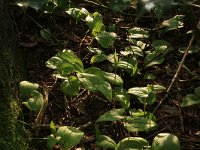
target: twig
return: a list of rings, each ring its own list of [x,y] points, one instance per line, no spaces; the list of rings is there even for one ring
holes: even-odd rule
[[[166,100],[169,94],[169,92],[174,84],[177,78],[184,63],[189,50],[194,40],[194,34],[193,32],[192,38],[191,38],[187,48],[180,63],[176,72],[169,86],[170,87],[168,87],[166,92],[167,92],[163,99],[161,99],[161,100],[158,105],[157,105],[153,111],[153,115],[165,100],[165,98]]]
[[[41,108],[37,115],[36,120],[35,118],[35,123],[33,127],[33,129],[37,130],[36,131],[36,135],[38,135],[39,131],[39,128],[37,127],[39,127],[41,123],[46,109],[48,105],[48,99],[49,93],[48,89],[46,85],[43,85],[42,89],[43,91],[43,103]]]

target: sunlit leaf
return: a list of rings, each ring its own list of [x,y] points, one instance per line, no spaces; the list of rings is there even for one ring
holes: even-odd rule
[[[148,38],[149,37],[148,32],[143,29],[138,27],[135,27],[128,30],[128,38],[132,38],[136,39],[141,38]]]
[[[78,78],[74,76],[70,76],[68,79],[68,80],[63,81],[61,84],[61,88],[63,92],[63,93],[67,94],[71,96],[74,96],[78,94],[80,89],[80,83],[78,79],[76,79]]]
[[[27,97],[29,97],[31,93],[33,90],[37,90],[39,87],[40,86],[36,83],[32,83],[27,81],[21,81],[19,87],[21,96],[24,98]]]
[[[111,100],[112,98],[112,90],[111,85],[98,75],[87,73],[81,73],[77,74],[79,80],[84,87],[85,88],[89,90],[94,92],[97,91],[101,92],[108,100]]]
[[[186,16],[182,15],[177,15],[172,18],[168,20],[163,21],[162,24],[162,25],[166,27],[165,32],[168,31],[178,29],[183,27],[184,26],[184,22],[183,24],[182,19]]]
[[[73,127],[65,126],[60,127],[57,131],[57,136],[62,138],[60,139],[58,144],[64,145],[63,146],[63,148],[66,149],[70,149],[74,146],[80,143],[80,140],[83,138],[84,134],[83,132]]]
[[[91,64],[98,62],[101,62],[107,60],[107,56],[103,54],[99,54],[92,56],[91,61],[90,59]]]
[[[79,8],[81,9],[77,8],[70,8],[65,12],[67,13],[77,20],[79,20],[84,19],[88,14],[89,16],[89,12],[84,8]]]
[[[110,73],[103,71],[100,69],[96,67],[91,67],[85,70],[86,73],[94,74],[99,76],[110,83],[121,86],[123,85],[123,81],[121,77],[118,75],[114,73]]]
[[[22,102],[26,107],[33,111],[39,111],[41,108],[43,104],[43,95],[39,92],[35,90],[33,90],[30,95],[30,97],[27,102]]]
[[[117,37],[116,33],[112,32],[108,32],[104,31],[102,33],[95,37],[95,38],[100,45],[104,48],[109,48],[111,45],[112,47]]]
[[[153,140],[152,145],[152,149],[155,150],[180,150],[180,143],[178,137],[172,134],[168,133],[159,133]]]
[[[140,137],[128,137],[130,138],[125,138],[120,141],[117,145],[115,149],[116,150],[143,150],[143,147],[148,145],[148,142],[144,139]]]
[[[92,34],[95,36],[99,35],[97,34],[104,30],[104,25],[102,19],[102,15],[100,13],[96,12],[95,11],[92,15],[88,15],[85,19],[86,23],[92,31]]]
[[[128,93],[132,94],[139,97],[144,97],[144,98],[148,97],[148,92],[147,87],[133,87],[135,88],[130,88],[128,91]]]
[[[109,148],[114,149],[116,146],[117,145],[114,140],[109,137],[105,135],[100,135],[97,137],[97,141],[95,142],[96,144],[97,145],[104,148]]]
[[[200,97],[199,97],[195,94],[189,94],[185,96],[182,101],[181,106],[182,107],[186,107],[197,104],[200,104]]]
[[[111,110],[106,112],[97,119],[96,122],[109,121],[115,121],[120,120],[125,118],[126,117],[122,114],[125,112],[124,109],[113,109]]]
[[[153,129],[158,125],[155,122],[147,118],[141,117],[127,117],[126,120],[126,122],[124,122],[124,127],[127,131],[131,132],[146,131],[152,129]]]
[[[57,69],[58,66],[62,63],[62,59],[58,57],[54,56],[47,61],[46,62],[46,66],[49,68],[53,69]]]
[[[118,87],[117,87],[113,90],[114,94],[113,94],[115,99],[120,102],[122,108],[127,109],[129,108],[130,104],[130,96],[125,89]]]
[[[143,117],[149,119],[153,121],[156,121],[156,119],[155,115],[149,112],[141,110],[141,109],[136,110],[132,109],[129,110],[130,115],[132,118],[139,117]]]

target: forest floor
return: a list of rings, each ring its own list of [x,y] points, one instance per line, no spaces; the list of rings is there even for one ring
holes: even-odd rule
[[[58,126],[67,125],[77,127],[81,127],[85,134],[85,136],[81,143],[76,147],[81,147],[87,149],[100,149],[95,144],[95,130],[94,123],[100,115],[114,107],[112,103],[106,101],[104,97],[100,94],[95,93],[91,93],[86,90],[82,90],[78,96],[70,98],[69,103],[70,109],[66,110],[63,103],[64,100],[62,91],[60,89],[60,81],[52,77],[52,70],[46,67],[45,62],[57,53],[65,49],[71,49],[82,59],[86,67],[97,66],[105,70],[109,70],[109,63],[102,63],[90,64],[91,53],[88,53],[87,46],[98,47],[97,43],[91,41],[92,38],[85,23],[81,21],[77,21],[69,16],[61,13],[55,14],[46,14],[39,11],[38,12],[30,8],[23,10],[20,8],[15,8],[13,17],[15,22],[19,44],[24,54],[25,66],[27,70],[27,80],[41,85],[45,84],[51,89],[49,92],[49,103],[44,115],[40,129],[39,136],[32,132],[32,127],[36,114],[30,111],[23,105],[23,111],[26,127],[30,132],[30,149],[41,150],[46,149],[46,138],[51,132],[49,128],[49,124],[52,120]],[[155,113],[157,120],[158,128],[152,131],[146,132],[133,133],[134,136],[139,136],[151,141],[155,135],[161,132],[168,132],[176,135],[179,139],[181,143],[181,149],[189,150],[190,149],[200,149],[200,105],[196,105],[181,109],[180,104],[184,96],[193,92],[196,87],[200,86],[200,68],[199,64],[200,58],[200,51],[197,53],[188,55],[184,63],[185,67],[181,69],[181,71],[167,98]],[[153,31],[151,40],[158,38],[168,41],[174,48],[171,52],[167,54],[165,61],[161,65],[157,65],[149,68],[144,68],[136,77],[126,76],[122,78],[128,82],[125,88],[146,86],[148,84],[158,84],[167,88],[171,82],[174,75],[183,56],[178,50],[179,47],[188,46],[190,39],[185,33],[191,28],[186,23],[184,27],[178,31],[171,31],[164,35],[159,35],[158,31]],[[108,26],[111,22],[116,25],[116,32],[118,36],[113,49],[105,52],[112,53],[114,48],[118,52],[123,49],[129,44],[126,40],[127,33],[127,29],[137,26],[138,27],[152,29],[158,25],[158,20],[147,17],[141,18],[135,23],[135,17],[130,14],[135,13],[130,10],[120,13],[114,13],[109,10],[89,5],[84,5],[91,12],[97,11],[101,13],[103,17],[104,24]],[[127,136],[127,132],[121,128],[121,124],[115,123],[106,123],[101,126],[102,132],[116,140],[122,139]],[[44,28],[50,28],[53,38],[45,39],[40,36],[41,25]],[[151,113],[166,93],[159,93],[156,103],[146,108]],[[143,106],[136,100],[132,100],[130,108],[143,109]],[[152,73],[156,78],[152,80],[143,79],[146,73]],[[163,20],[172,18],[177,12],[172,12],[161,19]],[[192,44],[200,49],[200,42],[198,38]],[[54,149],[60,149],[58,147]]]

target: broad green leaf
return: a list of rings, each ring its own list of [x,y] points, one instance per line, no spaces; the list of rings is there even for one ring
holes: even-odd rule
[[[97,145],[104,148],[109,148],[114,149],[116,146],[117,145],[114,140],[109,137],[105,135],[100,135],[97,137],[97,141],[95,142],[96,144]]]
[[[65,12],[67,13],[77,20],[79,20],[84,19],[88,14],[89,16],[89,12],[84,8],[79,8],[81,9],[77,8],[70,8]]]
[[[52,149],[55,144],[56,146],[57,142],[58,144],[59,138],[54,137],[54,136],[52,133],[51,135],[47,137],[47,145],[48,149]]]
[[[135,27],[128,30],[128,38],[132,39],[133,37],[133,39],[144,38],[148,38],[149,36],[148,32],[143,29],[139,27]]]
[[[92,56],[91,61],[90,59],[91,64],[98,62],[101,62],[107,60],[107,56],[104,54],[99,54]]]
[[[91,52],[97,54],[95,55],[104,54],[104,53],[101,49],[97,48],[89,47],[88,45],[87,49]]]
[[[136,58],[132,57],[127,57],[129,58],[124,58],[117,62],[116,65],[118,68],[123,68],[124,69],[133,76],[137,71],[137,62]]]
[[[181,106],[182,107],[186,107],[197,104],[200,104],[200,97],[199,97],[195,94],[189,94],[185,96],[182,101]]]
[[[184,25],[184,23],[182,21],[185,16],[183,15],[177,15],[172,18],[168,20],[163,21],[162,24],[162,25],[166,27],[165,32],[172,30],[178,29],[183,27]]]
[[[156,116],[155,118],[154,114],[150,113],[151,112],[144,111],[140,109],[138,110],[130,109],[129,111],[130,115],[132,118],[137,117],[143,117],[149,119],[153,121],[156,121]]]
[[[112,90],[111,85],[107,82],[101,77],[98,75],[87,73],[80,73],[76,75],[78,76],[78,78],[83,86],[90,91],[94,92],[97,91],[101,92],[108,100],[111,100],[112,98]]]
[[[65,126],[60,127],[57,131],[57,136],[62,138],[60,139],[58,144],[64,145],[63,146],[63,148],[66,149],[70,149],[74,146],[80,143],[80,140],[83,138],[84,134],[83,132],[73,127]]]
[[[135,88],[130,88],[128,91],[128,93],[132,94],[139,97],[144,97],[144,98],[148,97],[148,93],[149,95],[147,87],[133,87]]]
[[[148,97],[138,97],[138,100],[141,102],[139,103],[151,105],[155,102],[156,98],[156,94],[155,91],[152,91],[148,93]]]
[[[102,15],[100,13],[96,12],[95,11],[92,15],[88,15],[85,19],[86,23],[92,31],[93,36],[97,36],[100,32],[104,30],[104,25],[102,19]]]
[[[125,89],[118,87],[117,87],[113,90],[114,94],[113,94],[115,99],[120,102],[120,103],[122,107],[122,108],[127,109],[130,107],[130,96]]]
[[[112,73],[110,73],[103,71],[100,69],[96,67],[91,67],[87,69],[86,68],[85,73],[87,73],[94,74],[99,76],[110,83],[121,86],[123,85],[123,81],[121,77],[119,75]]]
[[[59,74],[63,77],[67,77],[68,76],[75,70],[74,65],[73,65],[70,63],[63,63],[59,65],[57,69]]]
[[[153,140],[152,145],[152,149],[155,150],[180,150],[180,143],[178,137],[172,134],[168,133],[159,133]]]
[[[148,52],[147,56],[146,56],[144,61],[144,65],[147,67],[159,64],[162,64],[165,59],[164,56],[168,51],[172,49],[171,45],[167,42],[163,40],[157,40],[153,41],[153,42],[151,46],[154,47],[154,51],[150,52]]]
[[[132,54],[139,56],[143,56],[142,57],[144,56],[143,52],[141,48],[137,46],[129,46],[128,48],[127,46],[125,50],[127,50],[123,52],[126,53],[124,52],[128,53],[126,54],[122,54],[126,56],[128,54]]]
[[[27,102],[22,102],[23,104],[31,110],[33,111],[37,111],[36,112],[40,110],[43,104],[43,95],[39,92],[35,90],[33,90],[30,95],[30,97]]]
[[[95,37],[95,38],[100,45],[104,48],[109,48],[111,45],[112,47],[117,37],[116,33],[112,32],[108,32],[104,31],[102,33]]]
[[[46,62],[46,66],[51,69],[57,69],[58,66],[63,62],[62,59],[56,56],[54,56],[47,61]]]
[[[77,57],[72,51],[68,50],[63,50],[63,51],[57,54],[56,56],[60,57],[63,61],[63,63],[67,63],[71,64],[74,68],[75,71],[78,72],[83,72],[84,70],[83,64],[81,60],[78,58]]]
[[[200,96],[200,86],[196,88],[195,88],[194,92],[199,98]]]
[[[124,123],[124,127],[127,131],[132,132],[145,131],[153,129],[158,125],[153,121],[147,118],[141,117],[127,117]]]
[[[116,150],[143,150],[144,145],[145,146],[148,146],[148,142],[144,139],[140,137],[128,137],[130,138],[125,138],[120,141],[117,145],[115,149]]]
[[[162,91],[166,90],[166,88],[160,85],[153,85],[153,89],[156,91]]]
[[[115,12],[123,12],[121,11],[128,9],[126,8],[130,8],[131,4],[131,0],[111,0],[109,4],[110,8]]]
[[[71,96],[74,96],[78,94],[80,89],[80,83],[78,79],[76,79],[78,78],[74,76],[70,76],[68,79],[68,80],[63,81],[61,84],[61,88],[63,92],[63,93],[67,94]]]
[[[109,121],[115,121],[120,120],[125,118],[126,117],[122,114],[125,112],[124,109],[113,109],[111,110],[106,112],[97,119],[96,122]]]
[[[47,40],[50,38],[51,32],[49,28],[47,29],[41,29],[40,32],[41,37]]]
[[[21,81],[19,85],[20,93],[22,97],[22,98],[29,97],[31,93],[33,90],[37,90],[39,87],[40,86],[36,83],[32,83],[27,81]]]

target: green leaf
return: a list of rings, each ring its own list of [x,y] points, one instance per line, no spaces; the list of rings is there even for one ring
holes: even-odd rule
[[[40,110],[42,106],[43,102],[43,95],[39,92],[35,90],[33,90],[30,95],[30,97],[28,101],[26,102],[22,102],[23,104],[31,110],[33,111],[37,111],[36,112]]]
[[[70,63],[63,63],[59,65],[57,69],[59,74],[63,77],[66,77],[70,75],[75,69],[74,70],[74,65],[73,65]]]
[[[120,102],[120,103],[123,109],[124,107],[125,111],[127,109],[130,107],[130,96],[125,89],[118,87],[116,87],[113,91],[114,95],[113,93],[115,99]]]
[[[152,129],[153,129],[158,125],[155,122],[147,118],[141,117],[127,117],[126,120],[126,122],[124,122],[124,127],[127,131],[131,132],[146,131]]]
[[[195,88],[194,92],[199,98],[200,96],[200,86],[196,88]]]
[[[130,88],[128,91],[128,93],[132,94],[136,96],[145,98],[148,97],[148,93],[149,95],[147,87],[133,87],[135,88]]]
[[[80,83],[78,79],[76,78],[78,77],[72,76],[71,75],[68,79],[68,80],[63,81],[61,84],[61,88],[63,92],[64,93],[69,95],[72,96],[78,95],[80,88]]]
[[[104,54],[99,54],[92,56],[91,61],[90,59],[91,64],[98,62],[101,62],[107,60],[107,56]]]
[[[98,75],[87,73],[80,73],[76,75],[78,76],[78,78],[83,86],[90,91],[94,92],[97,91],[101,92],[108,100],[111,100],[112,98],[112,90],[111,85]]]
[[[84,19],[88,14],[89,16],[89,12],[84,8],[79,8],[81,9],[77,8],[70,8],[65,12],[67,13],[77,20],[79,20]]]
[[[51,135],[47,137],[47,145],[48,149],[52,149],[54,145],[56,145],[58,143],[59,139],[54,137],[54,136],[52,133]]]
[[[83,132],[73,127],[65,126],[60,127],[57,131],[57,136],[60,137],[61,137],[61,138],[58,144],[59,144],[63,145],[64,149],[70,149],[74,146],[80,143],[80,140],[83,138],[84,134]]]
[[[51,33],[50,29],[41,29],[40,32],[41,37],[47,40],[50,38]]]
[[[113,109],[111,110],[106,112],[97,119],[96,122],[109,121],[115,121],[120,120],[125,118],[126,117],[122,114],[125,112],[124,109]]]
[[[166,27],[165,32],[181,28],[184,26],[184,22],[183,24],[182,19],[186,16],[182,15],[178,15],[174,16],[174,17],[169,19],[162,22],[162,25]]]
[[[46,66],[51,69],[57,69],[58,66],[63,62],[62,59],[56,56],[54,56],[47,61],[46,62]]]
[[[23,99],[24,98],[29,97],[31,93],[33,90],[37,90],[39,87],[40,86],[36,83],[32,83],[27,81],[21,81],[19,85],[20,92]]]
[[[153,140],[152,145],[152,149],[155,150],[180,150],[180,143],[178,138],[176,138],[178,137],[174,135],[169,133],[159,133]]]
[[[129,110],[130,115],[132,118],[137,117],[143,117],[149,119],[153,121],[156,121],[156,116],[155,118],[154,114],[150,113],[151,112],[144,111],[140,109],[136,110],[132,109]]]
[[[100,32],[104,30],[104,25],[102,19],[102,15],[100,13],[96,12],[94,12],[93,15],[88,15],[85,19],[86,23],[92,31],[92,35],[95,36],[97,36]]]
[[[72,65],[73,66],[75,71],[78,72],[83,72],[84,70],[83,64],[81,60],[78,58],[77,57],[71,50],[63,50],[63,51],[57,54],[56,56],[61,58],[63,61],[63,63],[67,63]]]
[[[119,75],[112,73],[110,73],[103,71],[100,69],[96,67],[91,67],[87,69],[86,68],[85,73],[87,73],[94,74],[99,76],[110,83],[121,86],[123,85],[123,81],[121,77]]]
[[[128,48],[127,46],[125,50],[127,50],[123,52],[126,53],[124,52],[128,53],[126,54],[122,54],[126,56],[128,54],[132,54],[139,56],[143,56],[142,57],[144,56],[143,52],[141,48],[137,46],[129,46]]]
[[[104,48],[109,48],[111,45],[112,47],[117,37],[116,33],[112,32],[108,32],[104,31],[102,33],[95,37],[95,38],[100,45]]]
[[[116,150],[143,150],[143,147],[148,145],[148,142],[144,139],[140,137],[128,137],[130,138],[125,138],[120,141],[117,145],[115,149]]]
[[[186,107],[197,104],[200,104],[200,97],[199,97],[195,94],[189,94],[185,96],[182,101],[181,106],[182,107]]]
[[[115,12],[119,12],[117,11],[122,12],[123,10],[127,10],[125,9],[130,8],[131,4],[131,0],[111,0],[109,5],[111,9]]]
[[[104,148],[109,148],[114,149],[116,146],[117,145],[114,140],[109,137],[105,135],[100,135],[97,137],[97,141],[95,142],[96,144],[97,145]]]
[[[50,122],[50,127],[51,131],[53,134],[54,136],[56,133],[56,127],[53,121]]]
[[[139,27],[135,27],[128,30],[128,38],[130,39],[134,38],[132,39],[145,38],[149,38],[148,32],[143,29]]]

